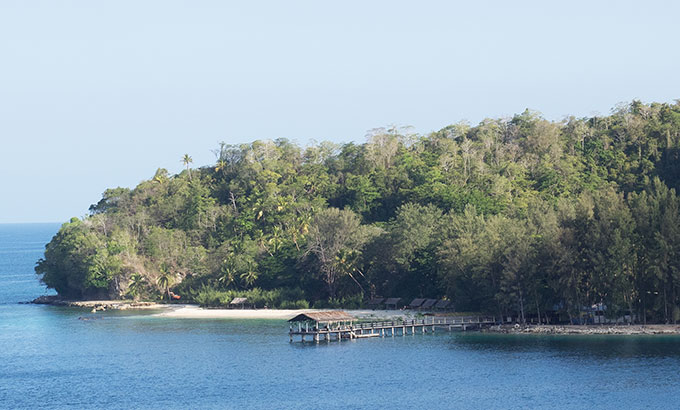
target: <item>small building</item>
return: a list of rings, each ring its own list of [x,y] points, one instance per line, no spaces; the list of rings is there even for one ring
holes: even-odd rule
[[[291,331],[292,329],[292,324],[297,323],[299,332],[303,331],[310,332],[310,325],[312,325],[311,331],[317,331],[323,327],[329,328],[345,327],[343,326],[351,325],[357,319],[343,311],[321,311],[319,312],[309,312],[301,313],[287,321],[291,323]]]
[[[385,299],[383,298],[372,298],[367,302],[367,306],[375,310],[378,307],[383,303]]]
[[[435,305],[434,308],[438,310],[444,310],[448,308],[451,304],[451,301],[445,299],[441,299],[443,300],[439,300]]]
[[[395,310],[397,309],[397,305],[401,300],[401,298],[389,298],[384,302],[386,309],[390,309],[391,308]]]
[[[411,302],[407,307],[410,309],[416,309],[420,307],[426,300],[425,298],[416,298],[411,301]]]
[[[427,299],[420,307],[420,309],[433,309],[433,308],[437,302],[437,299]]]
[[[245,308],[246,305],[248,301],[248,299],[244,297],[236,297],[230,302],[229,307],[232,308],[236,308],[240,307],[241,309]]]

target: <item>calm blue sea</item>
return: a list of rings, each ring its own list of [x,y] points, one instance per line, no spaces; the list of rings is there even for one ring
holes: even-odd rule
[[[33,266],[42,253],[43,247],[59,227],[55,224],[0,225],[0,409],[93,409],[332,408],[423,408],[427,409],[550,408],[679,408],[680,387],[680,337],[569,336],[500,335],[444,333],[315,345],[289,344],[285,321],[190,320],[105,312],[100,320],[82,321],[77,318],[90,312],[49,306],[18,304],[46,293],[33,272]]]

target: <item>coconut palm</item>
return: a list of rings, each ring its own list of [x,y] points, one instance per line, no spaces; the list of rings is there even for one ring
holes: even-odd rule
[[[229,252],[227,256],[223,261],[223,264],[220,270],[220,275],[217,281],[226,288],[234,282],[235,267],[234,266],[234,252]]]
[[[189,177],[190,180],[191,178],[191,171],[189,165],[189,164],[193,163],[193,160],[191,156],[188,155],[190,154],[184,154],[183,158],[182,156],[182,161],[184,165],[187,169]]]
[[[142,275],[138,273],[131,274],[130,281],[128,288],[127,295],[133,299],[137,299],[137,298],[147,285],[147,281]]]
[[[167,170],[163,169],[164,168],[159,168],[156,172],[152,180],[156,183],[161,184],[167,182],[168,178]]]
[[[215,172],[217,172],[222,171],[226,169],[227,163],[226,161],[220,159],[217,163],[215,167]]]
[[[274,253],[276,253],[279,249],[283,241],[282,234],[282,229],[280,225],[275,225],[272,230],[272,233],[271,238],[269,238],[268,242],[272,247]]]
[[[251,287],[258,278],[258,276],[254,262],[248,260],[247,264],[247,268],[246,272],[242,273],[240,277],[243,281],[247,287]]]
[[[174,282],[174,276],[169,272],[165,269],[161,268],[159,277],[157,279],[157,284],[162,293],[167,296],[168,300],[170,300],[170,293],[169,289]]]
[[[335,257],[335,262],[338,268],[338,271],[342,274],[346,274],[358,285],[362,292],[364,292],[364,289],[360,282],[354,277],[357,273],[363,277],[363,273],[357,268],[357,264],[359,257],[359,253],[356,251],[349,251],[345,249],[341,249]]]

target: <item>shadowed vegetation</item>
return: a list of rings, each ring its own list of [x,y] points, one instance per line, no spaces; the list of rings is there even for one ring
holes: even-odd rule
[[[349,305],[371,296],[452,298],[458,309],[527,318],[555,310],[572,317],[579,316],[583,306],[604,302],[611,317],[632,312],[642,321],[680,321],[680,202],[676,193],[680,182],[680,104],[643,104],[637,101],[620,107],[607,116],[550,122],[530,110],[509,119],[488,119],[475,126],[456,124],[425,136],[395,128],[371,130],[366,143],[337,145],[325,142],[302,148],[284,139],[218,147],[216,164],[192,170],[188,153],[181,159],[186,169],[175,176],[162,169],[133,189],[108,189],[87,218],[66,223],[48,245],[36,268],[45,283],[67,298],[111,297],[168,298],[170,290],[208,306],[226,304],[234,295],[246,295],[268,306]]]

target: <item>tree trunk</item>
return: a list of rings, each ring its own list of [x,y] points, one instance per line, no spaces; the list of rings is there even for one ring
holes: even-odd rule
[[[536,291],[535,293],[535,298],[537,313],[538,325],[542,324],[541,323],[541,315],[538,298],[537,293]]]
[[[672,286],[672,299],[673,311],[671,315],[672,315],[673,325],[677,324],[676,315],[677,304],[676,301],[676,290],[675,286]]]
[[[523,293],[521,287],[519,290],[520,318],[520,320],[523,325],[527,323],[526,322],[524,311],[524,306]]]
[[[229,192],[230,198],[230,200],[232,204],[234,210],[237,215],[238,215],[238,211],[234,195],[232,191]]]
[[[334,298],[336,297],[337,285],[335,278],[335,272],[331,269],[330,268],[326,270],[325,280],[327,287],[328,292],[329,294],[329,298]]]
[[[666,284],[664,284],[664,307],[665,323],[667,324],[669,323],[668,316],[668,312],[667,297],[666,292],[667,294],[666,288]]]

